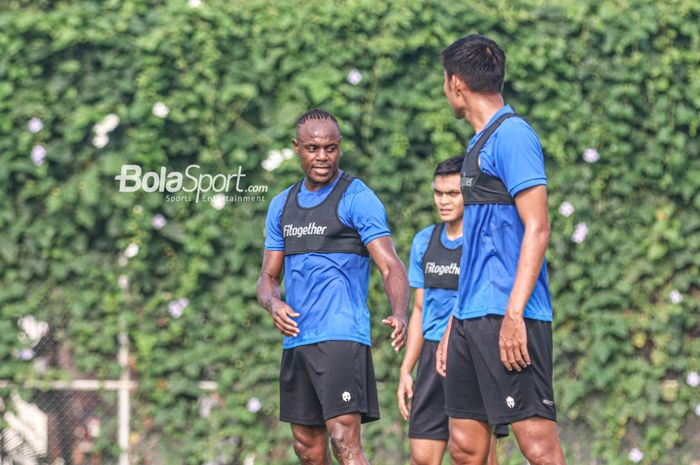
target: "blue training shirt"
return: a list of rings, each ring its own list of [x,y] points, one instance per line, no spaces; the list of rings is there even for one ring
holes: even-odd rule
[[[422,332],[425,340],[439,342],[445,331],[457,298],[457,291],[451,289],[437,288],[425,288],[424,283],[424,275],[423,258],[427,250],[434,227],[440,226],[432,225],[425,228],[416,234],[412,242],[408,275],[409,285],[413,288],[424,288],[424,294],[422,321]],[[440,233],[441,244],[449,249],[458,249],[462,244],[462,236],[452,241],[447,237],[445,228]]]
[[[524,226],[519,216],[515,205],[487,204],[483,205],[465,205],[463,221],[463,246],[460,270],[458,297],[454,315],[458,319],[477,318],[489,314],[504,315],[515,278],[524,231]],[[513,198],[524,189],[547,183],[541,146],[537,135],[524,119],[516,117],[505,120],[487,141],[480,153],[480,169],[487,174],[500,178]],[[545,259],[535,286],[524,312],[524,317],[552,322],[552,309],[547,280]],[[491,118],[484,129],[504,113],[514,112],[507,104]],[[472,148],[484,130],[471,139],[467,152]]]
[[[368,292],[370,259],[356,254],[346,253],[306,253],[285,256],[284,269],[285,302],[301,315],[295,319],[301,332],[295,337],[284,337],[283,344],[284,349],[331,340],[348,340],[371,346],[370,325],[370,316],[366,301]],[[357,231],[365,246],[375,239],[390,235],[385,209],[375,193],[358,179],[354,179],[342,197],[338,207],[338,215],[341,222]],[[273,198],[268,209],[266,222],[265,250],[284,251],[284,240],[280,225],[283,210],[292,185]],[[319,205],[330,193],[342,175],[342,171],[336,180],[330,185],[316,191],[309,191],[303,181],[298,194],[298,202],[304,209]]]

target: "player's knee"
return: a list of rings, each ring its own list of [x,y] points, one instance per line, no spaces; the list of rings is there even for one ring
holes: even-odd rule
[[[332,448],[337,459],[342,463],[348,463],[353,461],[362,453],[360,439],[350,431],[344,428],[335,428],[330,431]]]
[[[559,463],[559,459],[556,449],[541,441],[536,442],[532,442],[521,446],[521,451],[531,465],[555,465]]]
[[[322,448],[317,445],[309,443],[299,439],[294,439],[294,450],[302,465],[314,465],[323,463],[324,455]]]
[[[481,465],[485,463],[486,457],[483,452],[473,448],[465,441],[456,441],[450,440],[449,445],[449,451],[454,465]]]

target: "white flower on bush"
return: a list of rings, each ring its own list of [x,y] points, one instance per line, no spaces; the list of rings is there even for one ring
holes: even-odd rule
[[[347,82],[355,86],[359,84],[362,80],[363,78],[362,74],[358,69],[354,68],[348,73],[347,78]]]
[[[283,150],[282,148],[281,154],[284,159],[285,160],[289,160],[295,157],[295,153],[292,149],[288,148],[284,148]]]
[[[121,289],[125,290],[128,288],[129,284],[129,280],[128,276],[124,275],[120,275],[118,278],[118,285]]]
[[[244,465],[254,465],[255,463],[255,455],[251,453],[249,453],[249,455],[248,453],[244,459],[243,464]]]
[[[203,4],[201,0],[188,0],[188,6],[192,8],[201,8]]]
[[[167,220],[163,214],[158,213],[153,217],[152,222],[153,227],[157,230],[161,230],[163,228],[167,225]]]
[[[642,451],[637,448],[634,448],[630,450],[629,455],[629,460],[633,462],[633,463],[637,463],[641,461],[643,459],[644,455]]]
[[[29,348],[23,348],[18,352],[17,357],[19,359],[25,361],[31,360],[34,356],[34,352],[33,349]]]
[[[101,148],[105,147],[108,143],[109,139],[108,135],[104,134],[98,134],[93,137],[92,141],[92,145],[97,148]]]
[[[559,208],[559,212],[562,216],[566,217],[570,217],[575,211],[575,209],[571,203],[567,201],[563,201]]]
[[[43,122],[38,117],[35,117],[31,118],[27,125],[28,130],[33,133],[37,133],[41,131],[43,128]]]
[[[262,166],[266,171],[271,172],[278,168],[283,162],[285,158],[282,152],[275,150],[273,150],[268,153],[268,157],[262,162]]]
[[[112,132],[119,125],[120,119],[118,115],[114,113],[110,113],[105,117],[101,123],[104,129],[105,133]]]
[[[588,228],[586,223],[579,223],[576,227],[574,232],[572,235],[572,241],[576,243],[582,243],[586,239],[588,232]]]
[[[33,163],[38,166],[43,165],[46,157],[47,153],[46,149],[41,145],[36,145],[32,148],[30,156]]]
[[[186,298],[181,298],[170,302],[168,306],[168,311],[172,317],[177,319],[181,317],[185,308],[189,305],[189,300]]]
[[[222,194],[217,194],[212,197],[211,201],[211,205],[217,210],[219,210],[223,209],[226,204],[226,197]]]
[[[170,110],[168,106],[162,102],[156,102],[153,107],[152,109],[152,113],[156,116],[160,118],[164,118],[168,115]]]
[[[120,119],[118,115],[114,113],[109,113],[111,114],[106,115],[102,120],[93,126],[93,131],[96,137],[101,136],[106,136],[115,129],[119,125]]]
[[[210,416],[212,408],[216,405],[216,399],[210,395],[204,397],[200,399],[199,411],[201,418],[207,418]]]
[[[39,342],[49,331],[49,323],[39,320],[32,315],[26,315],[18,320],[18,324],[22,331],[18,335],[18,339],[25,344],[31,344],[32,347],[36,346]]]
[[[672,290],[669,296],[670,301],[674,304],[679,304],[682,302],[683,298],[682,294],[677,289],[673,289],[675,290]]]
[[[687,384],[692,387],[697,387],[700,383],[700,376],[697,372],[693,371],[692,371],[688,373],[686,380]]]
[[[597,162],[600,158],[600,156],[598,152],[595,148],[588,148],[583,152],[583,157],[584,161],[591,164]]]
[[[138,244],[134,243],[132,243],[128,245],[128,246],[125,250],[124,255],[128,258],[132,258],[136,256],[139,252],[139,248]]]
[[[261,402],[260,401],[257,397],[252,397],[248,400],[247,405],[247,407],[248,411],[252,413],[256,413],[261,410],[262,406]]]

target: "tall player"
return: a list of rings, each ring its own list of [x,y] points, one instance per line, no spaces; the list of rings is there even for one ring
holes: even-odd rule
[[[443,50],[441,56],[444,69],[444,92],[456,118],[466,120],[476,133],[469,143],[460,181],[464,202],[463,248],[457,305],[438,352],[438,367],[443,373],[446,367],[446,409],[450,419],[450,450],[454,464],[482,464],[488,454],[491,425],[510,423],[522,453],[532,465],[565,465],[565,460],[558,437],[552,377],[552,308],[547,279],[545,257],[550,231],[548,219],[545,166],[540,142],[534,130],[505,103],[502,96],[506,57],[502,49],[491,39],[477,34],[461,38]]]

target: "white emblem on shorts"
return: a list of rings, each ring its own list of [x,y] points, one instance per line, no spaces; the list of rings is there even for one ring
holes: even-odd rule
[[[515,402],[513,398],[509,396],[509,397],[506,398],[506,403],[509,408],[514,408],[515,404]]]
[[[554,406],[554,401],[546,399],[543,399],[542,402],[546,405],[550,406]]]
[[[349,392],[347,391],[346,391],[342,393],[342,397],[343,401],[348,402],[351,400],[351,396]]]

